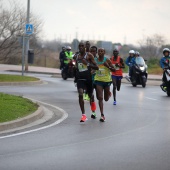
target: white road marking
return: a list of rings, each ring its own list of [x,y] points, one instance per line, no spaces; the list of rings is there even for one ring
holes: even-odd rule
[[[62,109],[56,106],[43,102],[39,101],[34,99],[28,98],[29,99],[33,101],[34,101],[47,105],[55,108],[63,113],[63,115],[60,119],[53,123],[47,126],[43,126],[43,127],[27,131],[14,134],[3,136],[0,137],[0,139],[9,138],[9,137],[13,137],[26,134],[38,131],[52,127],[60,123],[65,120],[68,116],[68,113]]]
[[[150,100],[156,100],[154,101],[158,100],[153,98],[148,97],[144,97]]]

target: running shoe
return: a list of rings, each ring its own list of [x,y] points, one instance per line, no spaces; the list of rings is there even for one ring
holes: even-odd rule
[[[116,101],[115,102],[114,100],[113,105],[116,105]]]
[[[90,96],[89,98],[88,94],[86,94],[86,100],[89,101],[90,101]]]
[[[87,94],[83,93],[83,99],[86,100],[86,95]]]
[[[80,120],[80,122],[86,122],[84,121],[88,120],[85,114],[82,114],[82,116]]]
[[[96,119],[97,117],[95,112],[92,112],[91,117],[92,119]]]
[[[103,116],[100,117],[100,122],[105,122],[105,117]]]

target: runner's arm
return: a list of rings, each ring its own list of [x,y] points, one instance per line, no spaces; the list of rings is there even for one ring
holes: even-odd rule
[[[124,62],[122,58],[120,58],[120,64],[122,65],[118,65],[118,67],[123,68],[125,68],[125,66]]]
[[[107,59],[105,63],[104,62],[104,66],[111,70],[113,72],[115,72],[115,68],[113,66],[111,62],[111,60]]]
[[[82,60],[83,64],[84,64],[91,68],[95,70],[98,70],[99,69],[94,59],[94,56],[90,53],[88,53],[88,57],[86,61],[85,59]]]

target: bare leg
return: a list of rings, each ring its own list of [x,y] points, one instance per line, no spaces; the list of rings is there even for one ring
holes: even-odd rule
[[[98,85],[96,85],[96,90],[97,96],[96,94],[98,101],[101,114],[101,115],[105,115],[103,113],[103,87]]]
[[[83,89],[78,89],[79,97],[79,103],[82,114],[85,114],[84,102],[83,97]]]
[[[109,100],[110,96],[110,86],[108,86],[104,88],[104,100],[107,101]]]
[[[113,87],[113,98],[115,102],[116,100],[116,90],[117,86],[116,79],[112,79]]]
[[[116,83],[117,85],[117,91],[120,91],[121,83],[121,79],[116,81],[118,82]]]

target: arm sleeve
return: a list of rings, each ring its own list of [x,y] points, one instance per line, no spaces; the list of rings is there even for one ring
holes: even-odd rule
[[[127,66],[128,65],[129,67],[129,57],[128,57],[125,62]]]
[[[161,58],[160,63],[161,68],[163,69],[164,68],[164,64],[163,61],[164,63],[164,58]]]

